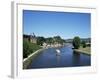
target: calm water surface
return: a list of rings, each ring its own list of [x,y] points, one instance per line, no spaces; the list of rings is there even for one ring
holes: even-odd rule
[[[32,63],[29,67],[30,69],[41,68],[48,68],[63,67],[68,67],[83,66],[90,66],[91,64],[91,57],[88,55],[80,53],[74,53],[71,47],[65,46],[58,49],[61,51],[61,55],[59,56],[56,55],[56,49],[54,48],[50,48],[45,50],[41,52],[39,56],[34,60],[33,59]]]

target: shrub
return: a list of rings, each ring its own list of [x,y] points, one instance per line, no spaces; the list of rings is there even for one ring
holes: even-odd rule
[[[82,47],[85,48],[86,46],[86,42],[84,41],[82,41]]]
[[[23,58],[27,58],[28,56],[29,55],[35,51],[41,48],[40,46],[30,42],[29,41],[24,39],[23,42]]]
[[[30,50],[29,43],[27,40],[23,40],[23,58],[25,58],[29,55],[27,54],[30,54]]]

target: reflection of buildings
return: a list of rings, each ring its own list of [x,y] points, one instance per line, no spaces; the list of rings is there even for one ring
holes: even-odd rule
[[[37,40],[35,34],[34,33],[30,35],[28,35],[24,34],[23,37],[23,39],[27,40],[32,43],[37,43]]]

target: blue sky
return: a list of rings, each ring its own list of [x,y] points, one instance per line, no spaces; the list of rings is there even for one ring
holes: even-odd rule
[[[36,36],[40,36],[49,37],[57,36],[58,35],[65,39],[73,38],[75,36],[80,36],[82,38],[87,38],[91,36],[91,14],[89,13],[79,13],[71,12],[73,13],[69,12],[59,12],[43,11],[39,11],[27,10],[23,10],[23,33],[26,34],[30,34],[34,32]]]

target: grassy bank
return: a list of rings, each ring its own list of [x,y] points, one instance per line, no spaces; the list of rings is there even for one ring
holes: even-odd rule
[[[36,58],[40,53],[40,52],[44,50],[45,49],[40,49],[36,51],[23,60],[23,69],[28,69],[30,64],[31,64],[32,60]]]
[[[86,54],[91,55],[91,47],[84,47],[86,48],[81,47],[78,49],[74,49],[75,52],[80,52]]]
[[[42,47],[41,46],[36,44],[37,43],[32,43],[29,41],[25,39],[23,41],[23,69],[25,69],[29,67],[27,66],[31,63],[32,59],[34,59],[39,53],[42,49]]]
[[[27,40],[24,39],[23,42],[23,59],[27,58],[29,55],[42,48],[42,47],[36,44],[37,43],[32,43]]]

